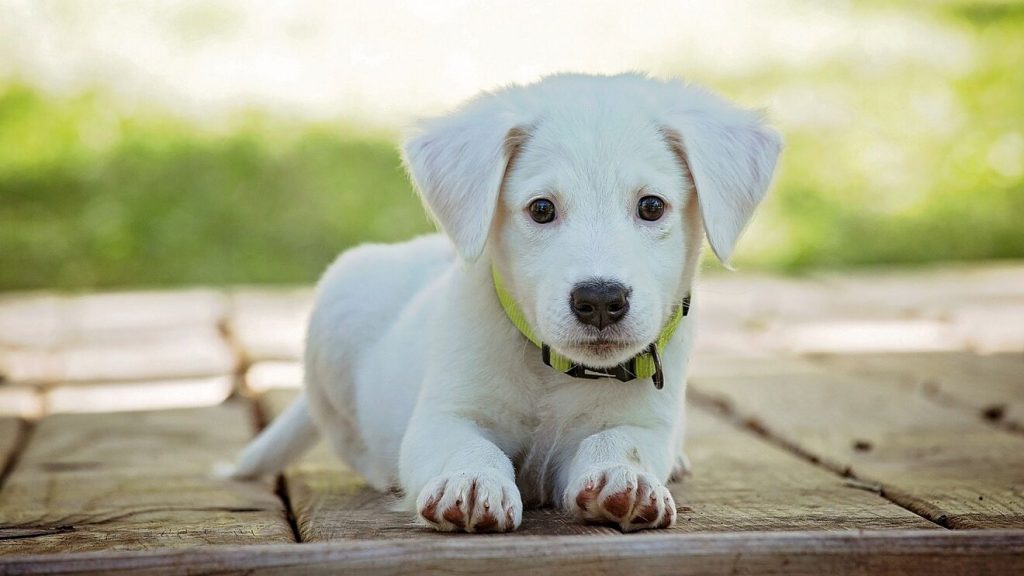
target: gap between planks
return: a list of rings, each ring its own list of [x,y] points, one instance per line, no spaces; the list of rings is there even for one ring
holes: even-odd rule
[[[694,382],[692,398],[702,397],[708,404],[724,410],[757,433],[761,428],[770,438],[817,460],[837,473],[879,482],[887,498],[939,525],[956,529],[1024,528],[1024,501],[1020,497],[1020,466],[1024,464],[1024,438],[998,430],[959,410],[942,406],[922,395],[918,387],[881,375],[860,375],[817,368],[800,373],[702,377]]]
[[[217,464],[231,458],[252,435],[251,407],[237,401],[212,408],[94,415],[51,415],[37,424],[28,443],[0,491],[0,557],[17,554],[48,554],[75,551],[229,544],[295,542],[283,506],[270,483],[239,483],[226,481],[210,475]]]
[[[275,477],[275,494],[282,503],[286,514],[286,518],[292,532],[295,543],[303,543],[302,537],[292,505],[288,490],[287,479],[283,470]],[[247,396],[246,399],[250,406],[255,429],[257,434],[261,433],[265,427],[270,423],[258,398]],[[240,380],[245,377],[243,375]]]
[[[7,480],[14,470],[21,456],[24,452],[27,446],[34,429],[34,424],[29,421],[21,419],[15,419],[14,422],[17,427],[16,437],[9,450],[5,452],[4,447],[0,446],[0,456],[4,457],[0,462],[0,490],[2,490]]]
[[[245,376],[253,363],[241,341],[233,324],[228,316],[219,319],[216,325],[216,329],[220,337],[234,358],[235,366],[233,374],[236,378],[234,389],[235,393],[244,393],[248,391],[245,385]],[[262,430],[264,423],[262,415],[259,411],[258,403],[254,402],[256,413],[257,431]]]
[[[743,432],[750,433],[790,453],[815,466],[835,474],[847,481],[848,486],[874,492],[889,502],[945,529],[950,529],[941,519],[934,519],[904,502],[900,502],[905,498],[898,498],[887,492],[881,483],[867,480],[858,477],[849,466],[843,467],[835,465],[802,448],[799,444],[787,440],[775,434],[763,424],[753,418],[740,415],[733,407],[715,397],[689,387],[687,391],[687,398],[694,408],[702,409],[716,417],[720,417]]]

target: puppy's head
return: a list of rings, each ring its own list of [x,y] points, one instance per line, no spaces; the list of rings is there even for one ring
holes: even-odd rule
[[[697,267],[703,233],[719,258],[727,263],[739,236],[768,187],[781,145],[778,135],[764,125],[758,115],[737,108],[700,88],[633,75],[606,77],[560,75],[527,87],[515,87],[477,98],[449,116],[428,122],[404,145],[404,159],[427,207],[465,261],[475,261],[486,251],[538,337],[564,356],[592,367],[609,367],[628,359],[655,341],[673,309],[688,291]]]

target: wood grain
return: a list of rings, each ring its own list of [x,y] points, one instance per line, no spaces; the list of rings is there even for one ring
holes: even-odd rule
[[[814,358],[825,366],[870,376],[895,377],[922,386],[924,391],[940,402],[971,411],[984,420],[1003,423],[1024,432],[1024,354],[1000,354],[985,356],[969,353],[917,353],[905,354],[824,355]]]
[[[691,395],[707,405],[718,405],[751,427],[793,450],[832,468],[871,483],[878,483],[887,497],[941,525],[953,528],[1024,528],[1024,438],[983,424],[971,414],[939,404],[928,398],[921,386],[901,379],[834,373],[825,376],[806,374],[703,378],[691,382]]]
[[[684,481],[670,486],[679,506],[678,523],[673,532],[788,530],[897,529],[938,529],[935,525],[869,491],[850,483],[832,472],[818,468],[789,453],[741,431],[700,410],[691,410],[689,451],[696,472]],[[414,525],[411,512],[393,510],[397,498],[372,490],[321,443],[314,451],[286,472],[286,486],[303,541],[376,538],[436,538],[433,532]],[[611,533],[609,528],[581,525],[556,509],[529,510],[517,535]],[[280,413],[295,395],[293,391],[276,390],[264,396],[265,411],[272,416]]]
[[[246,546],[214,546],[185,550],[158,550],[135,553],[99,553],[8,558],[3,567],[11,574],[176,574],[180,573],[255,574],[530,574],[587,575],[594,574],[709,575],[763,574],[768,575],[848,575],[894,574],[931,576],[935,574],[1013,576],[1024,572],[1024,531],[889,531],[885,532],[851,532],[704,534],[641,533],[628,535],[540,536],[513,538],[501,535],[450,535],[434,539],[342,542],[296,545]]]
[[[50,416],[39,422],[14,470],[0,492],[0,554],[29,554],[94,550],[118,550],[222,544],[289,542],[293,539],[283,506],[269,483],[233,483],[212,477],[214,465],[231,460],[252,434],[250,407],[235,402],[212,408],[129,413]]]
[[[878,494],[800,458],[749,433],[742,431],[696,407],[691,407],[688,413],[687,452],[694,466],[693,474],[670,487],[679,507],[678,524],[673,530],[687,532],[716,531],[778,531],[868,529],[938,529],[936,525],[890,502]]]

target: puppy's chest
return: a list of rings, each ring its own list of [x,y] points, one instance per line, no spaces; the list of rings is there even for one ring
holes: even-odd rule
[[[507,454],[512,458],[516,472],[517,482],[527,506],[537,506],[554,504],[557,490],[559,470],[572,458],[582,440],[607,424],[603,416],[587,409],[591,403],[587,401],[587,390],[579,389],[570,394],[558,389],[539,396],[535,405],[524,425],[515,452]]]
[[[507,377],[484,388],[487,392],[470,404],[474,410],[463,414],[486,430],[507,455],[512,458],[521,476],[544,482],[550,469],[572,454],[583,439],[599,431],[631,420],[636,402],[643,393],[641,382],[622,382],[612,379],[579,379],[559,374],[543,364],[536,366],[521,366],[515,377]]]
[[[546,440],[553,436],[565,436],[567,429],[590,433],[599,429],[617,424],[619,419],[630,411],[630,407],[642,393],[640,382],[622,382],[612,379],[577,379],[557,373],[547,366],[542,366],[541,377],[531,378],[529,382],[518,382],[515,389],[505,400],[513,400],[505,404],[504,410],[515,413],[515,417],[504,420],[513,427],[505,432],[516,436],[525,447]]]
[[[593,381],[572,379],[556,373],[545,367],[547,372],[544,376],[521,388],[516,395],[519,401],[517,406],[518,416],[515,421],[516,429],[508,431],[517,435],[525,445],[531,444],[544,439],[554,434],[560,434],[562,429],[570,425],[580,426],[603,418],[604,408],[610,404],[609,388],[606,384]]]

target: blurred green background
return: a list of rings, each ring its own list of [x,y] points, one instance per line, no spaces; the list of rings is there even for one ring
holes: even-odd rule
[[[432,229],[399,164],[396,127],[276,115],[272,107],[235,111],[212,125],[158,105],[122,110],[101,84],[70,92],[43,90],[14,71],[0,78],[0,290],[203,284],[312,282],[340,250],[360,242],[398,240]],[[938,58],[926,61],[865,59],[851,49],[809,64],[795,61],[738,73],[721,74],[706,68],[690,74],[685,65],[668,63],[665,68],[709,85],[744,104],[766,106],[788,142],[772,194],[743,241],[736,258],[738,266],[799,272],[808,268],[1024,257],[1024,2],[857,2],[850,10],[864,14],[882,13],[898,22],[925,23],[930,30],[944,30],[966,44],[970,57],[953,64]]]

